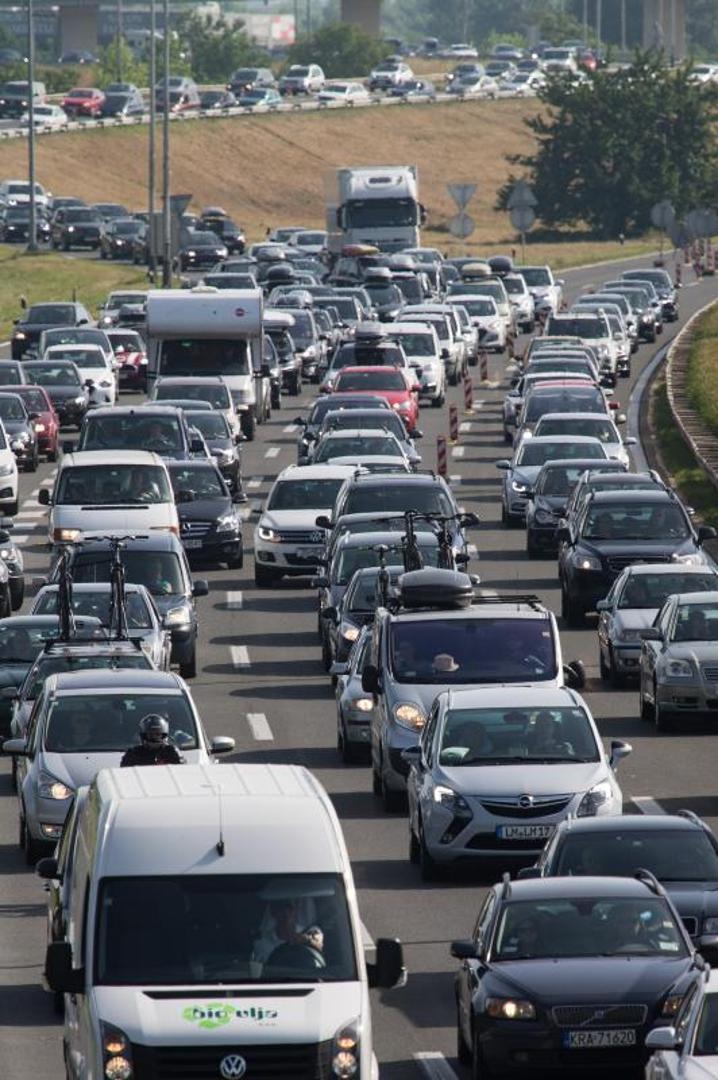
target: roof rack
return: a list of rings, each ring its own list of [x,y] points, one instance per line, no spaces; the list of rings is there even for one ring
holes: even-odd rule
[[[663,891],[656,877],[650,870],[643,868],[636,869],[635,876],[634,874],[635,879],[643,883],[657,895],[662,895]]]
[[[501,593],[503,594],[487,595],[477,594],[474,599],[473,604],[526,604],[530,606],[535,610],[545,610],[545,606],[542,602],[539,597],[534,594],[515,594]]]
[[[682,808],[675,811],[675,816],[679,816],[686,819],[699,827],[704,828],[705,824],[703,821],[695,812],[685,808]]]

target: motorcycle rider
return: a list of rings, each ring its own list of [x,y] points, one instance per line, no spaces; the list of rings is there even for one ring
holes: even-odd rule
[[[150,765],[160,765],[183,764],[185,760],[178,750],[169,740],[169,726],[165,718],[157,714],[147,714],[140,722],[139,729],[140,744],[131,746],[125,753],[120,763],[120,767],[126,767]]]

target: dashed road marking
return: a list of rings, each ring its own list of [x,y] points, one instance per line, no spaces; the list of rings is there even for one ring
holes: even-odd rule
[[[454,485],[460,485],[462,481],[461,475],[450,475],[449,478],[450,483]]]
[[[248,481],[246,485],[248,489],[252,489],[255,490],[262,487],[264,480],[259,478],[255,478]]]
[[[457,1075],[446,1059],[444,1055],[438,1052],[418,1052],[413,1055],[416,1062],[423,1074],[431,1080],[458,1080]]]
[[[277,458],[281,451],[281,447],[271,446],[265,451],[265,458]]]
[[[467,546],[467,552],[471,558],[475,558],[478,554],[478,550],[476,545],[472,543]]]
[[[633,796],[630,801],[636,806],[640,813],[645,814],[665,814],[665,811],[658,801],[649,796]]]
[[[452,449],[452,457],[457,458],[461,458],[465,456],[466,447],[462,446],[454,446]]]
[[[264,713],[247,713],[247,720],[254,738],[256,741],[269,741],[274,739],[271,728]]]
[[[230,650],[233,666],[237,669],[245,669],[251,666],[248,650],[247,646],[230,646]]]
[[[33,489],[30,493],[30,498],[24,501],[23,505],[27,505],[31,504],[35,499],[36,501],[40,491],[40,487]]]
[[[299,426],[299,425],[291,423],[282,428],[284,433],[292,434],[296,432]]]
[[[243,595],[242,591],[226,591],[226,605],[229,610],[238,610],[243,608]]]
[[[459,433],[468,433],[471,429],[471,421],[465,421],[460,423],[459,428]]]
[[[26,502],[22,504],[21,511],[21,516],[24,518],[37,519],[45,516],[47,512],[46,509],[25,509],[29,504]]]
[[[21,546],[27,543],[29,539],[29,535],[25,534],[17,535],[13,533],[12,536],[12,542],[16,545]]]

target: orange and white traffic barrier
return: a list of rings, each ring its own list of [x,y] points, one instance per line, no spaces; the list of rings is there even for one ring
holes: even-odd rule
[[[456,405],[452,404],[449,408],[449,435],[451,443],[457,443],[459,438],[459,430],[458,409]]]
[[[677,260],[675,264],[674,283],[676,288],[680,288],[682,285],[682,265],[680,260]]]
[[[481,381],[488,381],[488,354],[486,350],[482,349],[479,354],[479,377]]]
[[[437,436],[437,474],[446,478],[448,474],[447,441],[445,436]]]
[[[466,412],[473,412],[473,385],[471,377],[467,375],[464,379],[464,404]]]

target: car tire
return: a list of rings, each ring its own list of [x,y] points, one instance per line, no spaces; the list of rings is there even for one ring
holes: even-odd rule
[[[273,389],[271,396],[271,408],[279,410],[281,407],[281,391],[277,389],[275,392]]]
[[[33,473],[37,471],[39,463],[39,455],[37,449],[36,449],[33,456],[27,464],[25,472]]]
[[[532,540],[530,532],[527,531],[526,549],[527,557],[530,558],[538,558],[540,554],[540,549],[536,543]]]
[[[420,846],[410,822],[409,825],[409,849],[408,854],[409,862],[414,865],[418,865],[420,860]]]
[[[54,450],[47,452],[46,457],[47,462],[56,462],[58,458],[58,452],[57,448]]]
[[[472,1080],[492,1080],[495,1075],[487,1066],[481,1053],[476,1032],[474,1031],[472,1036],[471,1059],[471,1076]]]
[[[654,721],[654,705],[645,699],[641,682],[639,693],[639,711],[641,720],[648,722]]]
[[[455,368],[449,377],[449,384],[452,386],[457,386],[459,381],[459,373],[457,368]]]
[[[340,733],[337,741],[341,743],[339,748],[343,764],[349,766],[356,764],[358,757],[357,750],[346,737],[346,733],[344,729],[343,723],[340,719]]]
[[[404,810],[405,798],[403,793],[390,788],[384,781],[383,776],[381,779],[383,809],[387,813],[394,814]]]
[[[17,515],[19,504],[17,498],[14,502],[5,507],[3,512],[4,516],[8,516],[13,517]]]
[[[567,595],[564,587],[562,585],[562,597],[561,606],[562,614],[568,625],[573,628],[580,628],[584,626],[585,620],[585,610],[581,607]]]
[[[438,876],[438,868],[436,862],[430,854],[426,846],[423,830],[420,825],[419,846],[419,864],[421,879],[425,882],[431,882],[436,880]]]
[[[372,793],[379,799],[382,795],[382,784],[381,777],[374,764],[372,762]]]
[[[37,841],[33,839],[26,825],[25,816],[19,817],[19,845],[23,851],[26,864],[33,867],[42,856],[42,845]]]
[[[251,411],[242,413],[240,424],[242,433],[247,441],[254,441],[256,434],[256,427],[257,423],[255,414]]]
[[[602,649],[599,644],[599,672],[602,681],[607,682],[610,680],[611,674],[610,668],[605,662]]]
[[[653,710],[653,718],[656,732],[664,734],[673,730],[673,726],[674,714],[662,708],[658,703],[656,694],[656,698]]]
[[[321,644],[321,654],[322,664],[326,672],[329,672],[333,661],[331,652],[326,634],[323,634]]]
[[[13,593],[12,590],[10,594],[11,598],[11,607],[14,612],[21,608],[24,601],[25,593],[25,582],[24,578],[21,578],[19,588]]]
[[[625,684],[626,679],[624,675],[618,671],[613,650],[609,647],[609,670],[610,682],[613,688],[617,689],[621,689]]]
[[[196,645],[189,660],[179,663],[179,674],[184,679],[196,678],[197,670]]]
[[[100,248],[100,258],[104,261],[107,257],[107,253],[105,249],[101,247]]]
[[[255,585],[259,588],[269,588],[275,586],[277,582],[278,576],[277,572],[255,563],[254,574]]]
[[[228,559],[226,563],[228,570],[242,569],[244,560],[243,557],[243,550],[240,549],[239,553],[231,559]]]
[[[289,392],[293,396],[299,396],[301,392],[301,381],[300,377],[297,373],[291,381]]]

